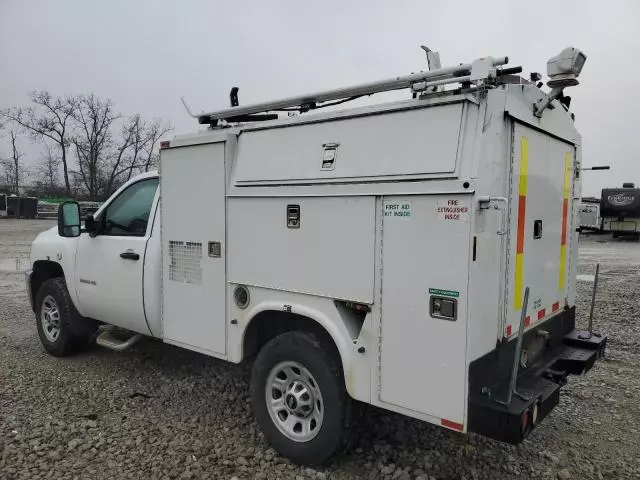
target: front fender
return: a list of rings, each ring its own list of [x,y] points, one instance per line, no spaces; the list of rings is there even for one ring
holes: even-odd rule
[[[78,300],[74,274],[75,270],[76,251],[79,237],[69,238],[60,237],[57,232],[57,227],[52,228],[39,234],[33,242],[31,247],[30,260],[31,269],[33,269],[36,262],[41,261],[54,262],[60,265],[63,272],[69,294],[75,307],[82,316],[83,312],[79,309],[80,303]],[[33,291],[33,296],[37,293]]]

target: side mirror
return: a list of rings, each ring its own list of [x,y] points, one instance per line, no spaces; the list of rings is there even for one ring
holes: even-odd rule
[[[85,228],[86,232],[90,234],[91,238],[97,235],[98,231],[98,225],[95,220],[93,215],[91,214],[87,214],[84,221],[85,223]]]
[[[79,203],[72,201],[68,202],[65,202],[60,205],[58,209],[58,234],[62,237],[76,237],[80,235],[80,214]]]

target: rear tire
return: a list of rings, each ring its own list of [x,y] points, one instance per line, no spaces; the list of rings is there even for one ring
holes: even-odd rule
[[[39,336],[44,348],[51,354],[58,357],[68,356],[87,344],[91,335],[91,326],[88,320],[86,326],[84,320],[78,313],[69,295],[64,278],[56,277],[43,282],[36,295],[36,323]]]
[[[331,354],[331,349],[322,343],[317,336],[307,332],[296,331],[283,334],[270,341],[260,351],[253,365],[251,381],[251,394],[255,418],[269,443],[282,455],[299,464],[316,465],[327,461],[344,450],[349,442],[353,403],[346,392],[340,359]]]

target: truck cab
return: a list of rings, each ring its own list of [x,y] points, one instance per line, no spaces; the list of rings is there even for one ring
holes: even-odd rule
[[[159,176],[156,171],[141,175],[127,182],[108,199],[95,214],[86,217],[84,228],[74,227],[78,232],[64,232],[55,227],[39,235],[32,244],[31,254],[32,274],[28,283],[36,309],[35,296],[44,282],[61,273],[64,277],[66,290],[72,303],[69,307],[74,308],[79,316],[89,319],[86,330],[100,323],[107,323],[129,331],[151,336],[161,336],[159,299],[161,273],[159,199]],[[54,340],[60,333],[60,327],[52,320],[45,329],[47,339]],[[73,347],[69,345],[59,353]]]

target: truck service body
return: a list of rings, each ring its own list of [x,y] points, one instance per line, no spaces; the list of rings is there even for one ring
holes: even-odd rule
[[[606,337],[585,338],[575,328],[578,202],[580,198],[581,139],[568,112],[556,99],[538,116],[532,106],[548,100],[537,86],[519,78],[491,74],[471,83],[467,75],[456,90],[411,85],[418,93],[410,100],[330,112],[247,123],[227,112],[199,118],[213,128],[166,142],[160,156],[160,173],[146,173],[124,184],[81,228],[68,219],[73,203],[61,207],[58,227],[41,234],[33,243],[27,282],[44,345],[54,354],[70,353],[52,340],[58,313],[58,338],[86,339],[99,324],[97,343],[116,349],[126,348],[142,335],[233,362],[255,357],[251,388],[255,414],[268,440],[284,454],[299,462],[316,463],[326,460],[344,444],[352,398],[461,432],[470,431],[518,444],[557,403],[566,375],[586,372],[603,351]],[[129,333],[120,340],[113,326]],[[282,109],[276,102],[263,111]]]

